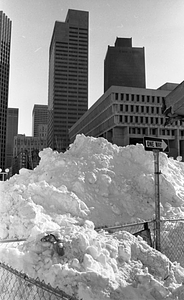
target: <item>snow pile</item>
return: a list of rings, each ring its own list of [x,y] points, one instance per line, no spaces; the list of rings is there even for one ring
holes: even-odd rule
[[[39,166],[33,170],[22,169],[19,175],[15,175],[8,181],[1,183],[0,188],[1,201],[0,206],[0,222],[2,225],[0,231],[0,238],[27,237],[32,227],[35,226],[41,227],[46,230],[55,226],[56,230],[63,222],[63,215],[74,217],[77,223],[80,219],[92,220],[96,226],[109,226],[133,222],[140,220],[148,220],[154,218],[154,193],[155,189],[154,184],[154,171],[153,154],[144,150],[143,145],[120,147],[113,145],[102,138],[85,137],[84,135],[78,135],[75,141],[67,152],[63,153],[54,152],[50,149],[46,149],[40,153],[41,159]],[[183,205],[184,193],[184,168],[183,163],[170,159],[164,154],[160,152],[160,169],[162,173],[160,179],[161,216],[165,217],[184,217]]]
[[[149,300],[176,299],[183,293],[184,269],[178,265],[172,263],[163,255],[148,246],[141,238],[137,238],[126,232],[121,232],[110,235],[104,232],[96,233],[94,226],[109,226],[154,218],[154,172],[153,153],[144,151],[143,145],[120,147],[113,145],[102,138],[95,138],[78,135],[75,141],[65,153],[54,152],[50,149],[46,149],[40,153],[41,160],[39,166],[32,171],[24,169],[8,181],[0,183],[0,239],[17,238],[27,238],[27,241],[18,247],[0,247],[0,260],[34,278],[38,277],[54,287],[58,286],[68,294],[84,300],[96,299],[100,300],[113,299]],[[184,191],[184,170],[183,163],[170,159],[164,154],[160,152],[160,169],[162,173],[160,177],[161,213],[162,217],[184,217],[183,207]],[[58,241],[54,243],[46,239],[50,233],[58,237]],[[172,239],[172,233],[166,228],[168,240]]]
[[[58,287],[70,296],[85,300],[106,300],[110,299],[114,300],[119,299],[143,300],[182,299],[176,297],[184,292],[184,288],[181,284],[184,280],[184,269],[178,265],[171,263],[167,257],[148,246],[147,243],[140,238],[136,238],[127,232],[118,232],[113,235],[110,235],[104,232],[97,233],[94,229],[93,223],[89,221],[85,221],[83,226],[71,225],[61,227],[60,230],[51,232],[60,239],[61,250],[59,255],[53,244],[48,241],[44,241],[45,234],[41,233],[35,236],[30,237],[23,245],[16,248],[4,248],[0,249],[0,256],[2,261],[27,274],[33,278],[37,278],[51,284],[54,287]]]

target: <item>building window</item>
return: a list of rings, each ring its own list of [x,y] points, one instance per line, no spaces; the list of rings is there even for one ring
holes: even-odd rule
[[[164,122],[164,118],[161,118],[161,123],[163,126]]]
[[[125,121],[127,124],[128,120],[128,116],[125,116]]]
[[[126,99],[128,102],[129,98],[129,94],[126,94]]]
[[[144,128],[142,128],[142,132],[145,136],[146,132],[146,129]]]
[[[147,102],[151,101],[150,100],[150,97],[148,95],[147,97]]]
[[[133,121],[133,116],[130,116],[130,123],[134,122]]]
[[[146,107],[146,112],[149,113],[149,106]]]
[[[152,131],[152,135],[155,135],[156,133],[156,129],[154,128],[150,131]]]
[[[146,101],[145,100],[145,98],[143,94],[142,96],[142,102]]]
[[[123,105],[120,105],[120,111],[123,111]]]
[[[115,93],[115,100],[118,100],[118,93]]]
[[[131,100],[134,101],[134,95],[132,94],[131,96]]]
[[[125,111],[128,112],[128,105],[125,105]]]
[[[141,112],[144,113],[144,106],[141,106]]]
[[[119,117],[119,120],[122,124],[123,118],[123,116],[121,114]]]
[[[124,100],[124,94],[121,93],[121,100]]]
[[[140,106],[136,105],[136,112],[139,112],[139,107]]]
[[[137,95],[137,100],[139,103],[139,95]]]
[[[153,95],[152,98],[152,103],[154,103],[155,99]]]
[[[151,113],[154,114],[154,107],[151,107]]]

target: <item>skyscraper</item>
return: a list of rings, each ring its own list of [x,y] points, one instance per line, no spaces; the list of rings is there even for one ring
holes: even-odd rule
[[[117,38],[115,42],[115,46],[108,46],[107,53],[104,62],[104,92],[112,86],[120,86],[131,87],[144,88],[146,87],[145,72],[145,65],[144,48],[132,47],[132,38]]]
[[[7,115],[8,100],[9,78],[10,55],[11,33],[11,22],[9,18],[1,11],[0,12],[0,168],[4,170],[5,166],[6,135]]]
[[[17,108],[8,108],[7,113],[7,122],[6,141],[6,162],[5,166],[6,168],[10,168],[12,165],[13,152],[14,142],[14,138],[18,133],[18,115],[19,109]]]
[[[65,151],[69,144],[69,140],[68,129],[88,110],[88,12],[76,10],[68,10],[68,13],[65,22],[60,22],[56,21],[55,24],[51,41],[49,53],[49,84],[48,107],[48,146],[59,151]]]
[[[47,119],[48,113],[48,107],[47,105],[35,104],[33,108],[32,115],[32,136],[35,137],[39,137],[46,138],[47,136],[47,123],[48,117]]]

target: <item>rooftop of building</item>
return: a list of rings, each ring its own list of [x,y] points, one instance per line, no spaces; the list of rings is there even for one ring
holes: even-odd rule
[[[173,91],[179,84],[180,83],[176,83],[166,82],[166,83],[159,87],[158,90],[160,90]]]

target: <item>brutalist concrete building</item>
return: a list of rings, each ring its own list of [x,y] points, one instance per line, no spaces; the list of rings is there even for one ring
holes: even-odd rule
[[[118,145],[119,146],[125,146],[130,144],[143,143],[143,138],[146,136],[168,139],[170,151],[169,156],[176,157],[180,155],[184,157],[184,127],[181,121],[177,121],[171,125],[164,127],[165,119],[162,113],[162,100],[167,95],[176,87],[176,84],[168,84],[168,83],[157,89],[149,89],[130,87],[111,86],[72,127],[69,131],[69,134],[71,143],[74,141],[77,134],[82,133],[87,136],[100,137],[104,137],[110,142]]]

